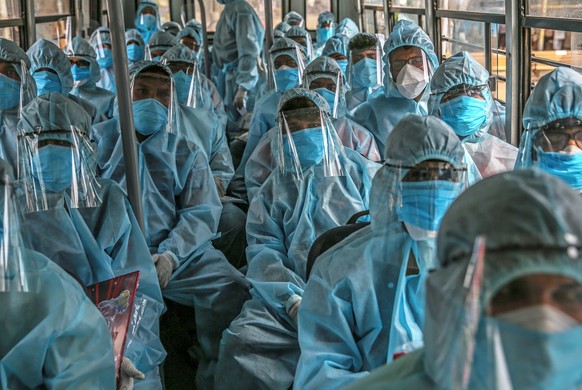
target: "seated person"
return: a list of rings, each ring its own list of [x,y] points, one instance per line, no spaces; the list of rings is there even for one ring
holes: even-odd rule
[[[178,304],[195,309],[196,334],[202,350],[197,371],[197,387],[203,389],[212,387],[215,365],[222,333],[239,313],[244,302],[248,297],[249,286],[243,275],[230,264],[221,252],[214,248],[211,241],[217,237],[217,229],[222,207],[212,174],[203,150],[188,138],[184,127],[185,123],[179,120],[179,105],[172,83],[171,71],[165,66],[157,62],[145,61],[135,65],[130,69],[136,142],[143,203],[146,241],[158,274],[159,283],[165,298]],[[112,138],[100,142],[99,171],[101,176],[114,179],[123,186],[126,182],[125,164],[119,127]]]
[[[382,48],[378,38],[373,34],[365,33],[361,33],[354,36],[349,42],[349,65],[346,76],[350,89],[346,94],[347,111],[351,114],[362,104],[366,102],[369,96],[376,90],[382,87]]]
[[[328,57],[319,57],[310,63],[305,70],[302,83],[305,87],[315,91],[325,99],[332,110],[332,123],[343,146],[357,152],[371,161],[380,161],[380,155],[373,136],[369,131],[345,116],[346,112],[343,75],[340,68],[334,60]],[[276,125],[263,136],[246,164],[245,171],[245,184],[249,201],[251,201],[276,165],[271,146],[280,131]],[[285,104],[285,101],[281,101],[280,106]]]
[[[116,91],[115,76],[112,49],[112,45],[109,28],[107,27],[100,27],[92,33],[89,41],[91,45],[97,53],[97,62],[100,68],[101,78],[97,85],[97,86],[105,89],[113,93],[117,92]]]
[[[135,63],[144,60],[145,56],[145,44],[143,39],[141,35],[137,29],[129,29],[125,32],[126,48],[128,60],[128,66],[131,66]]]
[[[159,31],[153,34],[146,47],[146,59],[150,59],[154,61],[160,61],[163,54],[177,44],[178,42],[177,38],[171,34],[163,31]]]
[[[182,29],[179,23],[172,21],[168,21],[163,24],[162,23],[161,29],[162,31],[167,32],[176,37],[177,35],[181,30]]]
[[[582,76],[572,69],[560,67],[541,78],[526,103],[523,115],[523,125],[526,131],[522,137],[517,160],[516,168],[525,168],[534,165],[547,172],[563,180],[576,190],[582,193]]]
[[[17,169],[17,124],[20,118],[21,105],[25,105],[36,96],[36,86],[34,80],[27,71],[30,66],[30,61],[23,50],[16,43],[0,37],[0,88],[3,92],[2,98],[0,98],[0,158],[6,161],[12,167],[8,173],[14,173]]]
[[[431,96],[428,103],[429,112],[433,115],[439,117],[449,124],[460,138],[483,178],[509,170],[513,169],[517,155],[517,148],[489,133],[492,128],[503,129],[503,124],[499,122],[499,116],[494,113],[497,108],[488,85],[489,81],[489,73],[467,52],[463,51],[445,60],[436,70],[431,82]]]
[[[249,264],[247,276],[252,285],[252,299],[246,302],[240,314],[223,335],[215,384],[216,388],[253,388],[288,389],[293,382],[299,351],[296,316],[305,287],[306,261],[311,245],[317,236],[334,227],[344,224],[354,213],[368,209],[369,187],[378,164],[368,161],[357,153],[341,146],[329,116],[329,107],[325,100],[315,92],[304,89],[291,89],[282,97],[286,102],[280,109],[280,131],[272,150],[277,162],[276,170],[271,174],[251,203],[247,219],[247,256]],[[295,97],[287,100],[287,95]]]
[[[192,57],[196,60],[198,68],[203,74],[205,67],[204,47],[202,32],[193,27],[184,27],[176,37],[178,42],[186,46],[192,53]]]
[[[31,66],[30,73],[36,82],[37,92],[38,96],[54,92],[59,92],[66,96],[82,107],[90,116],[93,124],[100,123],[107,120],[107,117],[102,113],[90,102],[71,93],[74,86],[74,80],[72,74],[70,61],[62,50],[49,40],[41,39],[34,43],[28,50],[26,54],[29,58]]]
[[[340,21],[336,28],[335,35],[343,35],[350,39],[360,32],[358,25],[350,18],[346,17]]]
[[[337,34],[328,40],[322,52],[322,56],[330,57],[336,61],[338,65],[341,69],[344,76],[344,82],[347,76],[348,60],[348,50],[349,38],[344,35]]]
[[[336,19],[334,14],[328,11],[325,11],[319,14],[318,19],[316,30],[316,42],[313,49],[314,51],[314,55],[312,59],[314,59],[320,56],[324,47],[327,42],[335,33],[337,25]]]
[[[304,28],[298,27],[293,27],[285,33],[285,37],[292,40],[298,44],[302,49],[306,58],[306,63],[308,63],[316,57],[314,54],[311,36]]]
[[[152,0],[144,0],[139,3],[136,13],[135,26],[142,36],[145,43],[148,44],[151,38],[156,32],[161,31],[161,25],[158,4]]]
[[[19,218],[19,210],[12,193],[12,182],[9,165],[0,159],[0,220],[2,231],[0,238],[0,314],[3,318],[0,322],[0,387],[7,389],[58,388],[91,388],[114,389],[116,375],[112,339],[103,317],[77,282],[57,265],[41,254],[24,247]]]
[[[23,108],[19,125],[19,199],[26,211],[23,216],[22,229],[33,249],[45,255],[72,275],[86,286],[135,271],[140,271],[139,285],[134,304],[143,310],[143,320],[135,323],[135,328],[129,332],[125,355],[132,363],[122,375],[137,371],[136,377],[145,375],[144,388],[162,388],[158,368],[166,354],[159,338],[159,318],[165,309],[154,265],[148,258],[149,252],[128,200],[122,189],[113,181],[95,179],[95,151],[88,137],[91,128],[89,116],[74,102],[61,94],[54,92],[39,96]]]
[[[385,163],[373,179],[370,205],[371,225],[361,229],[321,255],[314,264],[299,312],[299,340],[301,355],[296,373],[294,386],[299,389],[338,389],[365,376],[394,357],[422,347],[422,324],[424,316],[424,301],[425,281],[430,271],[436,267],[435,238],[441,220],[447,208],[466,186],[466,177],[463,165],[464,149],[450,127],[437,118],[409,115],[402,119],[389,136]]]
[[[417,24],[407,20],[401,20],[396,24],[385,45],[383,63],[385,72],[383,89],[380,89],[370,97],[353,112],[353,119],[374,134],[378,146],[381,153],[385,150],[385,142],[394,127],[406,114],[427,115],[427,103],[430,93],[430,88],[429,84],[433,74],[438,65],[438,60],[434,50],[434,46],[429,37]]]
[[[113,112],[116,95],[108,90],[99,87],[95,84],[101,79],[100,69],[96,59],[96,53],[90,44],[81,37],[76,36],[67,47],[65,51],[69,59],[71,66],[71,71],[73,78],[74,86],[70,93],[92,103],[97,109],[109,119],[113,117]]]
[[[297,12],[293,11],[291,11],[286,14],[283,21],[287,23],[293,27],[297,26],[303,28],[305,24],[305,21],[303,16]]]
[[[582,240],[582,200],[578,194],[560,180],[538,170],[504,172],[484,180],[462,194],[445,215],[438,236],[438,258],[441,268],[428,276],[424,348],[401,358],[371,374],[348,389],[507,389],[577,389],[582,385],[582,374],[578,363],[582,355],[582,278],[580,248]]]

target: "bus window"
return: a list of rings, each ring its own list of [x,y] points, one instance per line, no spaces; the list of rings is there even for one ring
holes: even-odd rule
[[[317,22],[319,14],[325,11],[331,11],[331,0],[306,0],[306,28],[309,30],[315,30],[317,27]]]

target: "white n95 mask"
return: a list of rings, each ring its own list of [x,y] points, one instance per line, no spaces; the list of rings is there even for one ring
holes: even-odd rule
[[[398,90],[405,98],[414,99],[425,89],[429,82],[428,72],[410,64],[406,64],[401,70],[396,79],[396,85]]]

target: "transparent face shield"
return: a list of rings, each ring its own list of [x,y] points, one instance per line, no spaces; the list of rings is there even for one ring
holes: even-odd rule
[[[94,46],[95,51],[97,56],[97,62],[101,69],[108,69],[113,66],[113,62],[112,47],[110,42],[103,39],[102,34],[97,34],[95,37],[96,42],[96,46]]]
[[[323,177],[343,176],[343,170],[340,159],[343,154],[342,147],[328,114],[315,107],[284,111],[279,113],[278,121],[279,129],[275,151],[279,168],[285,174],[290,174],[296,180],[304,180],[304,172],[308,169],[315,166],[321,166]]]
[[[327,101],[330,107],[332,116],[334,119],[338,118],[340,99],[344,92],[343,89],[343,76],[340,69],[338,73],[332,73],[314,72],[305,74],[304,83],[305,87],[318,93]]]
[[[383,77],[382,54],[380,47],[376,45],[376,46],[363,49],[357,49],[351,50],[349,54],[348,75],[348,82],[351,87],[356,89],[363,88],[368,88],[382,84]]]
[[[170,61],[164,60],[164,64],[168,66],[172,72],[178,100],[179,103],[184,104],[190,107],[195,108],[203,107],[204,104],[203,99],[201,82],[197,65],[183,61]]]
[[[94,166],[95,151],[86,133],[72,125],[69,129],[47,131],[42,129],[37,132],[27,133],[21,131],[18,138],[18,149],[19,163],[18,178],[23,184],[26,202],[25,207],[27,212],[43,211],[56,207],[61,207],[64,193],[67,207],[74,208],[97,207],[102,203],[98,193],[99,185],[95,177]]]
[[[69,17],[60,18],[56,24],[56,39],[54,39],[58,46],[66,52],[66,50],[70,45],[74,36],[74,22],[73,17],[69,16]]]
[[[582,283],[574,277],[567,276],[564,272],[554,274],[549,271],[530,272],[510,277],[497,289],[489,292],[483,280],[489,257],[495,257],[496,261],[514,262],[527,255],[527,249],[515,248],[493,251],[485,249],[486,237],[478,237],[475,243],[472,257],[467,267],[463,284],[464,300],[463,315],[460,319],[463,327],[463,341],[453,364],[454,388],[465,389],[481,388],[512,389],[551,389],[555,388],[578,389],[582,387],[582,375],[579,368],[579,359],[582,353]],[[579,249],[572,248],[576,254],[564,248],[554,248],[546,251],[532,250],[531,256],[563,256],[575,261],[579,260]]]
[[[2,184],[0,189],[2,197],[2,217],[0,253],[0,297],[2,293],[29,292],[34,292],[36,285],[33,271],[27,263],[24,254],[22,250],[23,246],[20,230],[19,216],[14,201],[12,184],[8,175],[4,175],[0,180]]]
[[[0,112],[5,111],[14,111],[18,114],[25,103],[26,85],[30,82],[28,72],[25,63],[22,61],[18,64],[10,62],[0,61],[0,87],[3,92],[0,96]]]
[[[138,19],[138,23],[144,30],[149,31],[153,31],[159,28],[159,24],[158,20],[157,11],[152,7],[144,7],[141,12]]]
[[[479,139],[486,133],[491,131],[491,126],[498,131],[504,132],[497,106],[494,102],[488,85],[486,84],[476,86],[463,84],[454,87],[443,93],[439,107],[441,118],[452,127],[456,133],[462,140],[475,134]]]
[[[429,84],[433,74],[434,70],[424,51],[421,49],[419,54],[410,56],[406,58],[391,58],[395,54],[389,55],[390,61],[390,70],[392,78],[398,90],[405,98],[414,99],[418,97],[426,88]]]
[[[294,41],[299,45],[302,47],[305,52],[305,55],[309,63],[313,58],[314,60],[313,51],[313,47],[310,36],[304,35],[306,36],[288,36],[286,37]]]
[[[172,77],[161,68],[153,67],[149,67],[144,69],[133,78],[131,83],[131,87],[133,106],[133,114],[135,130],[142,135],[148,136],[161,131],[172,133],[176,131],[173,125],[175,119],[176,105],[175,98],[176,94],[174,81]]]
[[[403,223],[407,231],[414,241],[423,241],[435,239],[442,219],[448,208],[464,189],[468,188],[468,177],[466,167],[462,164],[455,166],[447,162],[436,160],[426,160],[414,166],[407,166],[397,161],[386,161],[386,165],[393,169],[398,169],[400,181],[394,184],[398,187],[393,192],[398,195],[395,211],[399,221]]]
[[[296,48],[277,51],[270,54],[269,67],[269,71],[270,79],[276,91],[286,91],[291,88],[301,85],[305,68],[305,64],[302,60],[303,56],[300,48],[296,47]]]

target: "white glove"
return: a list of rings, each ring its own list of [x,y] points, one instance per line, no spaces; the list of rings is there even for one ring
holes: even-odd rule
[[[288,311],[289,316],[290,316],[295,323],[296,325],[297,323],[297,318],[298,310],[300,306],[301,302],[301,299],[298,299]]]
[[[167,286],[171,277],[173,271],[175,267],[175,263],[173,259],[169,252],[165,252],[161,254],[154,254],[152,257],[153,261],[156,266],[156,270],[160,286],[163,290]]]
[[[135,367],[131,360],[126,357],[124,357],[121,364],[120,371],[120,375],[119,379],[118,390],[133,390],[134,386],[134,379],[141,380],[145,378],[145,375]]]
[[[246,104],[248,92],[245,90],[241,88],[239,88],[235,94],[233,102],[235,107],[239,112],[245,110],[246,112]]]

